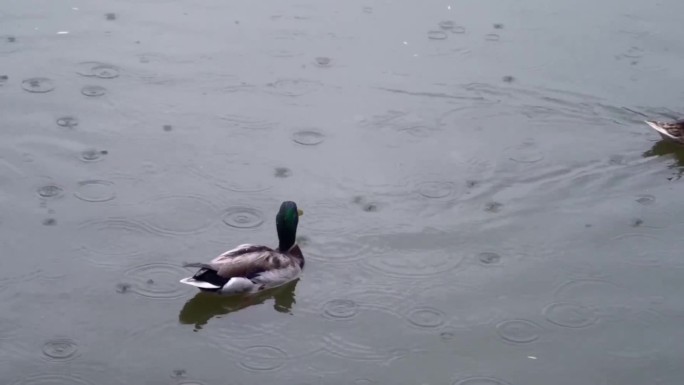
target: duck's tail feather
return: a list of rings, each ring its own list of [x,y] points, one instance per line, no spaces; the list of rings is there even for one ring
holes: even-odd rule
[[[669,138],[677,140],[678,138],[669,133],[668,131],[663,128],[663,124],[661,122],[649,120],[646,120],[645,123],[646,123],[652,128],[662,135]]]
[[[189,285],[202,289],[211,290],[216,290],[221,288],[221,287],[208,282],[202,281],[197,280],[191,277],[187,277],[189,278],[184,278],[180,280],[180,282]]]

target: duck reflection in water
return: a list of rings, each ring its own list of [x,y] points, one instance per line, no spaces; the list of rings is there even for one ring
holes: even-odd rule
[[[253,306],[260,305],[272,298],[274,302],[273,306],[274,310],[283,313],[290,313],[295,302],[295,288],[300,279],[297,279],[282,286],[254,294],[249,295],[228,297],[206,292],[200,292],[185,303],[179,314],[179,322],[183,324],[191,324],[195,326],[195,331],[199,330],[210,321],[214,317],[220,318],[231,313]]]
[[[667,179],[680,179],[684,173],[684,146],[681,144],[668,139],[664,139],[657,142],[647,151],[641,155],[646,158],[657,156],[667,156],[673,158],[674,162],[669,165],[668,167],[676,172],[672,178]]]

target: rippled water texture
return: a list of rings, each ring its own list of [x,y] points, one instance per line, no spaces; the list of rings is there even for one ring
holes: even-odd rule
[[[508,1],[231,1],[129,0],[86,2],[22,0],[0,6],[0,246],[0,378],[9,385],[238,384],[613,385],[682,384],[684,289],[682,177],[684,173],[684,146],[663,141],[642,120],[682,118],[684,2],[622,0],[561,2],[534,0]],[[304,211],[296,237],[307,259],[301,279],[251,298],[220,298],[178,283],[195,272],[183,263],[205,261],[244,242],[277,246],[274,216],[282,200],[295,200]]]

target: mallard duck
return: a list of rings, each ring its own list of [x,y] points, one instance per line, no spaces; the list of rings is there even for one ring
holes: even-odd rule
[[[207,263],[186,263],[184,267],[196,267],[200,269],[191,277],[185,278],[179,282],[196,287],[200,290],[226,295],[249,294],[280,286],[297,278],[303,270],[304,264],[304,257],[295,240],[299,217],[304,213],[297,208],[296,202],[284,201],[281,205],[276,217],[276,226],[279,242],[277,249],[259,245],[243,244],[218,256]]]
[[[663,139],[669,139],[684,144],[684,119],[683,119],[672,122],[652,121],[647,120],[646,123],[660,134]]]

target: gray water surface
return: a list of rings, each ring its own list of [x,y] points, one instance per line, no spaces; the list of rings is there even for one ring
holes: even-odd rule
[[[1,383],[23,385],[219,384],[596,385],[681,384],[684,378],[684,305],[683,206],[681,189],[684,149],[662,141],[642,120],[683,116],[684,2],[674,0],[540,1],[216,1],[143,0],[93,1],[3,0],[0,9],[0,369]],[[277,244],[274,216],[282,200],[295,200],[304,211],[297,236],[308,263],[302,279],[248,301],[203,295],[177,281],[193,273],[182,263],[206,260],[241,243]]]

